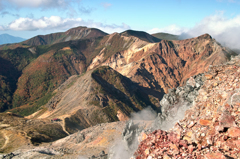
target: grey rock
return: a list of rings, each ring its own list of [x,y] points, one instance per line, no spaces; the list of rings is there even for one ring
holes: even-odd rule
[[[186,110],[189,109],[197,96],[198,96],[198,91],[203,84],[204,82],[204,78],[203,74],[201,74],[191,77],[191,81],[187,81],[185,86],[181,87],[177,87],[176,89],[169,89],[169,93],[164,95],[161,101],[160,100],[161,110],[161,114],[160,112],[154,122],[154,126],[153,127],[160,129],[164,129],[166,130],[171,127],[179,120],[182,118]]]
[[[161,113],[158,113],[157,117],[156,118],[153,122],[151,127],[146,129],[146,128],[141,127],[137,124],[134,124],[132,120],[126,123],[126,125],[122,133],[122,141],[118,142],[122,145],[124,145],[124,149],[121,150],[121,152],[120,156],[124,154],[129,154],[124,158],[131,158],[131,157],[135,151],[138,145],[138,140],[137,140],[141,133],[143,132],[147,133],[148,131],[151,132],[157,129],[168,130],[173,127],[176,122],[184,117],[185,111],[189,109],[192,105],[193,102],[198,95],[198,91],[203,84],[204,83],[203,78],[203,74],[200,74],[192,77],[190,82],[187,81],[185,86],[167,90],[169,93],[164,95],[161,101],[160,100],[161,109]],[[113,149],[115,148],[110,149],[109,153],[108,155],[109,159],[114,159],[116,158],[115,154],[119,151],[120,151],[118,146],[115,146],[118,148]],[[192,118],[196,118],[197,114]]]
[[[2,156],[2,159],[11,159],[16,155],[14,154],[12,152],[8,154]]]

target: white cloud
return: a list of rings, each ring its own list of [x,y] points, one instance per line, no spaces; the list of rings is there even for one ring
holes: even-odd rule
[[[240,1],[238,0],[215,0],[218,2],[223,2],[236,3],[240,3]]]
[[[68,17],[76,17],[79,13],[84,14],[89,14],[96,9],[93,8],[81,6],[83,5],[80,2],[83,0],[0,0],[0,11],[5,12],[3,11],[7,12],[9,9],[13,10],[26,9],[26,8],[31,9],[40,9],[41,11],[46,10],[53,9],[57,9],[58,11],[65,12]],[[11,14],[12,16],[16,14]],[[108,6],[108,4],[105,5]],[[34,12],[35,11],[31,12],[34,13]],[[2,14],[1,14],[2,16],[4,15]]]
[[[240,15],[238,15],[232,18],[227,18],[224,16],[224,12],[218,12],[214,15],[213,15],[206,17],[198,23],[197,23],[194,27],[186,29],[188,28],[179,27],[175,25],[173,25],[163,28],[155,28],[147,32],[152,33],[161,32],[165,32],[173,34],[181,34],[182,38],[187,38],[199,36],[206,33],[210,34],[211,36],[224,45],[234,49],[236,48],[240,49],[239,40],[240,42]]]
[[[2,31],[5,30],[3,26],[0,26],[0,30]]]
[[[185,33],[191,36],[197,36],[206,33],[208,33],[216,39],[216,40],[225,45],[232,48],[240,48],[239,44],[240,38],[240,15],[238,15],[232,18],[226,18],[223,13],[217,13],[217,14],[210,16],[209,16],[205,18],[199,23]]]
[[[228,19],[223,16],[223,14],[215,14],[217,15],[210,16],[205,18],[198,24],[193,27],[195,28],[190,29],[188,32],[188,34],[195,35],[193,34],[199,33],[203,33],[208,32],[212,34],[213,35],[219,35],[236,27],[240,27],[240,17],[239,15],[231,19]]]
[[[184,32],[188,30],[187,29],[182,27],[176,26],[178,25],[173,24],[173,25],[168,26],[164,28],[154,28],[148,31],[148,33],[153,34],[153,33],[157,33],[161,32],[174,34],[177,35],[179,35]]]
[[[66,29],[66,28],[78,26],[82,21],[82,19],[80,18],[66,18],[64,19],[58,16],[52,16],[50,17],[43,17],[39,19],[25,18],[20,17],[22,18],[17,19],[9,24],[6,28],[12,30],[19,30],[23,31],[30,30],[37,30],[41,29],[43,30],[62,29]]]
[[[122,23],[121,25],[111,24],[112,25],[104,24],[99,22],[87,21],[89,22],[85,22],[85,25],[89,27],[96,28],[97,28],[104,31],[108,33],[118,32],[122,32],[126,30],[130,29],[130,26],[126,25],[128,24]]]
[[[12,5],[18,8],[26,7],[33,8],[54,8],[63,7],[67,5],[67,1],[65,0],[2,0],[3,3],[4,1],[4,3]]]
[[[101,3],[102,6],[106,9],[112,6],[112,4],[108,3],[104,2],[106,3]]]
[[[72,12],[75,5],[80,5],[80,3],[78,3],[82,0],[0,0],[0,11],[2,11],[10,9],[30,8],[33,9],[40,9],[44,10],[51,9],[58,9],[59,11],[63,11]]]
[[[112,25],[102,23],[100,22],[96,22],[89,20],[90,21],[85,21],[80,18],[64,18],[57,16],[51,16],[49,17],[44,17],[37,19],[27,17],[25,18],[22,17],[15,20],[8,25],[6,26],[0,26],[1,31],[2,30],[6,30],[25,31],[46,30],[64,30],[75,27],[80,26],[85,26],[93,28],[97,28],[109,33],[117,32],[121,32],[130,28],[127,24],[123,23],[121,25],[111,24]]]

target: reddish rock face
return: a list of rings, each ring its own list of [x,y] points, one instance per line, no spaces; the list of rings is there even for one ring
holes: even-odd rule
[[[168,89],[176,87],[185,83],[187,79],[194,75],[201,73],[207,70],[209,65],[221,64],[227,61],[226,54],[228,54],[228,51],[220,46],[218,43],[207,34],[195,38],[184,40],[176,40],[171,41],[163,40],[157,43],[153,44],[148,44],[141,48],[137,49],[130,49],[125,51],[119,52],[113,55],[102,64],[104,65],[108,65],[113,68],[120,72],[121,74],[125,75],[141,85],[146,88],[154,88],[156,92],[161,92],[168,93]],[[209,75],[208,78],[212,78],[216,75]]]
[[[238,127],[232,127],[228,129],[228,136],[232,138],[235,137],[240,137],[240,128]]]
[[[161,130],[154,131],[156,132],[161,132],[163,140],[158,141],[156,137],[155,133],[149,133],[147,139],[141,142],[138,149],[135,154],[136,158],[141,159],[150,157],[155,158],[162,158],[166,157],[175,158],[224,159],[227,158],[240,158],[240,111],[237,98],[239,94],[240,88],[239,84],[240,76],[240,55],[227,64],[218,66],[213,66],[209,71],[204,84],[199,91],[199,95],[195,101],[196,103],[193,107],[186,111],[184,119],[180,120],[170,131],[166,132],[167,136],[164,136]],[[149,153],[144,155],[142,153],[146,148],[150,149]],[[156,153],[155,149],[158,149],[160,153]],[[177,135],[180,138],[176,138]],[[163,147],[159,145],[165,145]]]

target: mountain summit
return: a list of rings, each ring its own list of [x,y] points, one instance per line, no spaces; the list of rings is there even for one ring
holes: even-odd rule
[[[23,44],[29,45],[31,46],[46,45],[51,44],[55,44],[60,42],[64,42],[72,40],[86,39],[99,37],[102,36],[108,35],[108,34],[98,29],[93,28],[81,27],[78,27],[70,29],[68,31],[64,32],[56,33],[45,35],[39,35],[32,38],[23,42]]]
[[[20,37],[16,37],[8,34],[1,34],[0,37],[0,45],[4,44],[17,43],[24,41],[25,39]]]

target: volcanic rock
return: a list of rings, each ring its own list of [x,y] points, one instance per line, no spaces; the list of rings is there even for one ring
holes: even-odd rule
[[[196,102],[193,107],[186,111],[185,117],[176,124],[171,130],[164,132],[161,129],[148,134],[147,138],[141,142],[135,154],[136,159],[152,157],[153,158],[163,158],[167,155],[173,158],[239,158],[240,156],[239,142],[240,122],[238,106],[237,102],[232,102],[232,98],[239,93],[240,89],[238,81],[240,73],[240,56],[237,56],[227,63],[223,65],[213,66],[211,68],[207,74],[213,75],[211,78],[207,78],[204,84],[201,88],[198,96],[195,101]],[[168,134],[180,134],[180,140],[172,140]],[[173,144],[176,145],[180,153],[173,152]],[[161,139],[166,139],[159,142],[158,132],[166,136],[159,137]],[[193,122],[196,124],[191,124],[194,119],[200,122]],[[147,154],[143,152],[148,149],[149,153]],[[190,135],[192,140],[186,140]],[[191,115],[197,113],[198,115],[194,117]],[[217,72],[217,74],[211,74],[211,72]],[[222,94],[225,94],[223,98]],[[186,126],[190,124],[192,126]]]

